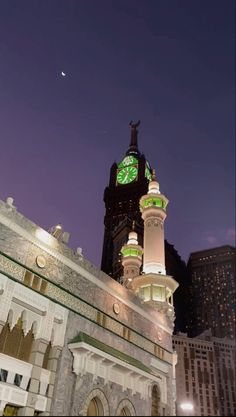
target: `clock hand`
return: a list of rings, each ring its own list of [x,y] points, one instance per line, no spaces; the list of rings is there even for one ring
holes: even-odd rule
[[[124,179],[126,181],[128,177],[129,173],[127,170],[126,175]]]

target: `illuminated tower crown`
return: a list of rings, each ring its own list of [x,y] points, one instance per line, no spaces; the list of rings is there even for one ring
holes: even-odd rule
[[[132,281],[134,277],[140,275],[140,268],[142,264],[142,255],[143,251],[141,246],[138,243],[138,238],[137,234],[134,230],[134,221],[133,224],[133,230],[129,233],[128,240],[127,244],[123,245],[121,250],[122,256],[122,264],[124,272],[123,283],[126,287],[130,288],[132,285]]]

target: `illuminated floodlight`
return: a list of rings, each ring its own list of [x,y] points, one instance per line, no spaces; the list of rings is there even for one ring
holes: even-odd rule
[[[49,245],[52,244],[52,240],[53,241],[52,237],[49,233],[44,230],[40,228],[37,228],[36,231],[36,237],[44,243],[49,244]]]
[[[185,402],[180,404],[180,408],[185,411],[192,411],[193,409],[193,404],[189,402]]]

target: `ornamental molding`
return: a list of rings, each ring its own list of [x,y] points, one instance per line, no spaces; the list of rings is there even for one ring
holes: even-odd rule
[[[149,373],[138,368],[84,342],[70,343],[68,346],[73,355],[73,371],[76,375],[81,377],[87,374],[93,375],[93,382],[95,383],[98,377],[103,378],[104,384],[111,383],[115,383],[121,386],[123,392],[130,388],[132,395],[139,394],[142,399],[147,399],[151,397],[151,388],[155,383],[160,387],[161,397],[161,402],[165,403],[167,400],[167,377],[162,375],[156,367],[155,371],[155,375]]]
[[[53,346],[63,346],[66,325],[69,309],[96,323],[139,347],[167,362],[172,364],[172,353],[166,350],[139,334],[134,330],[128,328],[120,322],[101,312],[94,307],[79,299],[75,296],[67,292],[63,289],[48,281],[44,294],[54,301],[51,301],[47,298],[29,288],[17,283],[13,282],[14,293],[11,289],[8,292],[8,303],[4,302],[4,307],[1,320],[6,322],[9,311],[12,311],[10,325],[12,329],[25,309],[29,313],[25,314],[27,318],[24,324],[24,330],[26,334],[34,323],[34,329],[35,337],[44,339],[53,342]],[[0,300],[7,296],[5,292],[4,286],[1,282],[12,282],[9,278],[0,274],[0,286],[3,290],[3,294],[0,296]],[[20,302],[17,304],[13,302],[12,297],[13,293]],[[43,312],[39,315],[35,313],[35,307]],[[26,304],[32,305],[27,309]],[[64,320],[60,325],[58,321]]]
[[[0,254],[0,271],[4,273],[8,274],[13,278],[17,279],[17,280],[22,282],[25,274],[25,269],[21,266],[17,264],[11,260],[4,256]]]
[[[2,295],[0,295],[0,321],[4,323],[8,322],[11,330],[14,328],[19,318],[22,318],[24,335],[26,335],[32,327],[33,332],[36,339],[43,339],[47,341],[52,341],[53,346],[58,346],[63,347],[68,315],[68,310],[52,301],[19,283],[13,281],[7,277],[0,273],[0,287],[2,290]]]
[[[145,223],[146,226],[147,224],[147,227],[150,227],[155,226],[153,227],[163,226],[163,222],[159,219],[155,218],[151,218],[151,219],[148,218]]]

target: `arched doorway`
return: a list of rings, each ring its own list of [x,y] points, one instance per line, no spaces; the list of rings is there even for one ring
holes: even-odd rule
[[[87,416],[104,416],[104,411],[103,406],[101,400],[97,397],[93,397],[95,398],[92,398],[88,406],[87,412]]]
[[[102,390],[98,389],[93,389],[90,393],[86,399],[82,411],[81,409],[81,414],[84,416],[109,416],[109,407],[108,402]]]
[[[134,407],[132,403],[127,399],[123,399],[119,404],[115,415],[118,416],[134,416],[136,415]]]
[[[160,416],[160,393],[159,389],[157,385],[154,385],[152,389],[152,401],[151,416]]]
[[[120,411],[119,416],[131,416],[131,413],[129,409],[127,408],[129,407],[123,407]]]

